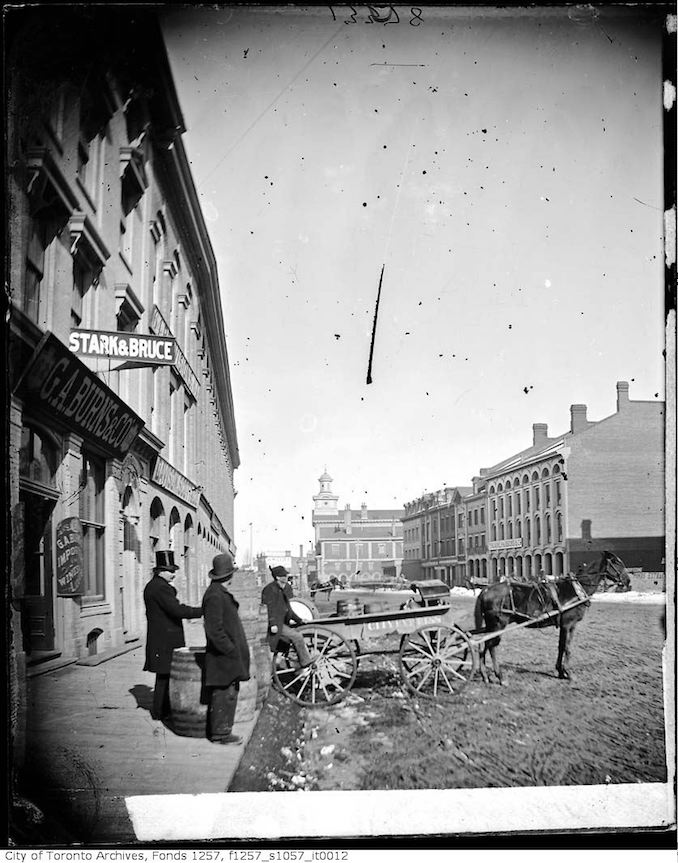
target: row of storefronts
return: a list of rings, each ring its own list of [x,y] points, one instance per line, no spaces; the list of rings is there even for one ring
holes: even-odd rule
[[[172,548],[180,569],[175,583],[182,601],[199,605],[213,555],[233,546],[234,473],[239,461],[226,343],[216,263],[181,138],[184,127],[160,29],[152,12],[86,14],[78,7],[53,13],[47,7],[18,16],[10,41],[12,104],[8,121],[10,249],[8,481],[11,534],[8,597],[12,611],[11,634],[12,680],[20,703],[25,670],[53,660],[79,659],[139,640],[146,629],[142,590],[151,573],[156,549]],[[105,32],[107,51],[99,50]],[[55,39],[43,40],[52,27]]]

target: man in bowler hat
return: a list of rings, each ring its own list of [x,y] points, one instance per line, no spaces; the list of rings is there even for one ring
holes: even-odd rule
[[[250,655],[245,633],[238,612],[239,605],[229,590],[229,584],[237,567],[230,553],[226,552],[214,556],[212,569],[209,573],[210,583],[203,596],[203,612],[206,637],[205,682],[208,693],[208,736],[214,744],[239,744],[242,738],[232,733],[239,691],[239,682],[249,680]]]
[[[273,581],[264,587],[261,598],[262,604],[267,605],[269,630],[268,640],[271,650],[275,652],[280,638],[286,639],[292,643],[296,651],[301,667],[307,667],[313,663],[301,633],[295,631],[289,624],[293,622],[300,624],[305,623],[291,608],[288,595],[285,590],[289,573],[284,566],[277,566],[270,569]]]
[[[169,697],[169,680],[171,668],[172,652],[176,648],[185,646],[183,626],[182,619],[197,618],[202,615],[202,609],[181,604],[177,598],[177,592],[171,583],[174,579],[179,566],[174,563],[174,554],[172,550],[156,551],[156,561],[151,579],[146,586],[143,594],[148,625],[147,630],[145,670],[156,673],[156,678],[151,717],[160,720],[167,718],[170,712]]]

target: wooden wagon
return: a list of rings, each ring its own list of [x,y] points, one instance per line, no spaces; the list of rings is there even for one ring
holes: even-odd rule
[[[298,627],[314,660],[311,666],[302,669],[285,644],[273,655],[272,678],[274,686],[287,697],[304,706],[322,706],[336,704],[345,698],[353,686],[361,658],[379,655],[397,655],[400,678],[410,692],[421,697],[435,698],[456,694],[471,679],[479,665],[479,650],[483,643],[497,636],[496,632],[488,633],[465,628],[456,621],[448,587],[441,582],[426,581],[412,584],[412,600],[403,608],[371,612],[351,610],[347,613],[316,618]],[[523,627],[542,625],[554,616],[588,601],[589,597],[579,588],[576,599],[566,605],[510,625],[503,631],[502,636]]]

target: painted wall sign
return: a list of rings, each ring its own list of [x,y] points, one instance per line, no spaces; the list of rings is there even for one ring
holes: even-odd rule
[[[200,499],[201,489],[193,484],[179,471],[168,462],[161,457],[157,455],[152,476],[152,481],[163,488],[189,503],[192,507],[197,508]]]
[[[177,345],[174,337],[135,333],[102,331],[86,329],[73,329],[69,338],[69,348],[73,353],[97,359],[134,360],[155,365],[175,365],[177,357]]]
[[[512,539],[508,539],[493,541],[489,542],[489,551],[520,548],[523,546],[522,538],[516,538]]]
[[[142,419],[135,413],[93,372],[89,369],[52,333],[46,333],[17,385],[24,399],[30,403],[33,410],[44,412],[52,422],[58,422],[82,435],[86,440],[113,457],[122,458],[131,446],[144,424]]]
[[[56,568],[57,596],[78,596],[84,594],[84,580],[82,538],[82,527],[79,517],[70,517],[61,521],[56,527]]]

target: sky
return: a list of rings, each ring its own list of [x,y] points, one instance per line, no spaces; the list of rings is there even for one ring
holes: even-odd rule
[[[470,486],[473,475],[532,444],[532,423],[547,423],[550,436],[569,430],[569,405],[584,402],[591,420],[615,413],[617,380],[627,380],[632,400],[664,400],[661,49],[659,31],[628,11],[565,9],[512,10],[396,7],[398,21],[368,23],[368,7],[330,7],[167,7],[163,25],[187,132],[184,141],[217,260],[241,464],[235,474],[235,543],[240,561],[262,551],[308,549],[313,540],[312,499],[327,468],[340,508],[397,509],[428,491],[450,486]]]

